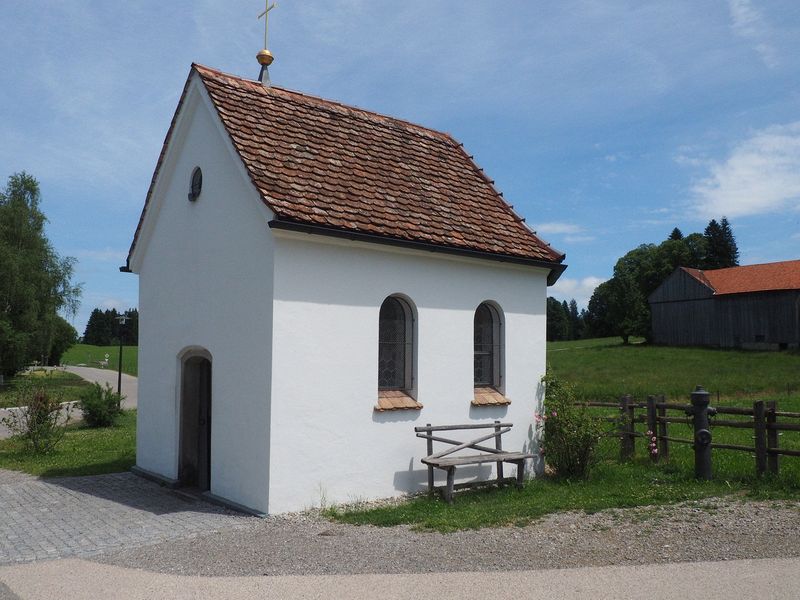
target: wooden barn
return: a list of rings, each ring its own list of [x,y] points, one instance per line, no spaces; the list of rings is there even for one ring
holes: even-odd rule
[[[767,350],[780,350],[800,347],[800,260],[709,270],[703,270],[679,267],[649,296],[652,324],[652,341],[656,344],[682,346],[705,346]]]

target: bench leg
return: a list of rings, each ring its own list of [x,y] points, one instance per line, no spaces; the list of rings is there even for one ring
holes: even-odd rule
[[[455,467],[451,467],[447,469],[447,483],[445,491],[445,499],[449,504],[453,504],[454,479]]]
[[[499,460],[496,464],[497,476],[497,483],[499,487],[500,485],[501,487],[504,476],[503,462]]]
[[[517,470],[516,475],[516,485],[519,490],[523,487],[524,477],[524,460],[521,460],[516,463]]]
[[[428,490],[429,494],[433,492],[434,488],[434,467],[430,465],[428,467]]]

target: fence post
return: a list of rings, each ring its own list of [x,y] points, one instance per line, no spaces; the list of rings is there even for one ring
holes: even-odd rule
[[[500,421],[498,420],[494,420],[495,425],[494,429],[496,433],[495,438],[495,442],[496,448],[500,453],[502,450],[502,442],[500,432],[501,432]],[[499,460],[496,464],[498,485],[501,485],[503,480],[503,462]]]
[[[766,472],[767,466],[767,440],[766,417],[765,404],[763,400],[754,401],[753,408],[754,417],[755,449],[756,475],[761,476]]]
[[[647,397],[647,431],[648,429],[647,445],[648,451],[652,462],[658,462],[659,458],[657,440],[657,420],[656,397],[651,395]]]
[[[777,402],[773,400],[767,402],[767,414],[766,416],[767,424],[768,472],[775,475],[779,474],[779,455],[774,453],[770,453],[769,450],[777,450],[779,447],[779,434],[778,430],[771,427],[777,424]]]
[[[434,489],[434,468],[432,465],[428,465],[428,489],[429,493],[432,493]],[[433,455],[433,441],[430,436],[434,435],[432,431],[428,430],[427,433],[428,437],[427,442],[427,456]],[[428,423],[426,425],[429,429],[432,425]]]
[[[710,396],[708,392],[698,385],[691,396],[694,432],[695,475],[696,479],[712,480],[711,447],[712,436],[709,428],[708,411]]]
[[[620,433],[621,439],[621,460],[625,461],[634,457],[635,451],[634,418],[634,409],[632,399],[629,395],[624,395],[620,401],[621,421]]]
[[[663,420],[658,421],[658,427],[659,457],[661,461],[669,461],[669,441],[667,440],[668,434],[667,409],[663,406],[657,407],[657,416]],[[664,395],[659,395],[659,403],[663,404],[666,403],[666,399]]]

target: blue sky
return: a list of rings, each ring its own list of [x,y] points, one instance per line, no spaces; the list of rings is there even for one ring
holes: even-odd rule
[[[567,255],[568,269],[550,294],[585,304],[595,285],[610,276],[616,259],[637,244],[662,241],[676,225],[686,233],[702,230],[709,219],[727,215],[737,237],[743,264],[800,258],[800,4],[797,0],[639,1],[480,2],[471,0],[282,0],[271,14],[270,46],[277,59],[270,72],[277,85],[394,115],[451,133],[464,144],[532,227]],[[192,61],[255,79],[259,69],[254,56],[262,46],[261,2],[250,0],[171,2],[39,1],[0,3],[0,179],[24,169],[40,180],[50,239],[60,254],[78,258],[76,280],[84,283],[83,307],[73,321],[80,334],[94,306],[125,308],[137,304],[137,276],[117,272],[123,264],[166,130]]]

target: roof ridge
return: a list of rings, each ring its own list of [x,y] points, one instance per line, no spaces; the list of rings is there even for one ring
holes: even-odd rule
[[[319,96],[279,86],[271,85],[270,89],[304,99],[314,101],[324,106],[331,106],[360,113],[368,117],[376,118],[381,122],[387,121],[393,123],[404,125],[410,128],[424,132],[438,138],[444,142],[456,145],[461,145],[447,132],[435,129],[407,120],[368,109]],[[192,68],[199,71],[205,70],[242,83],[250,85],[255,89],[268,90],[260,82],[224,72],[218,69],[197,63],[192,63]]]

